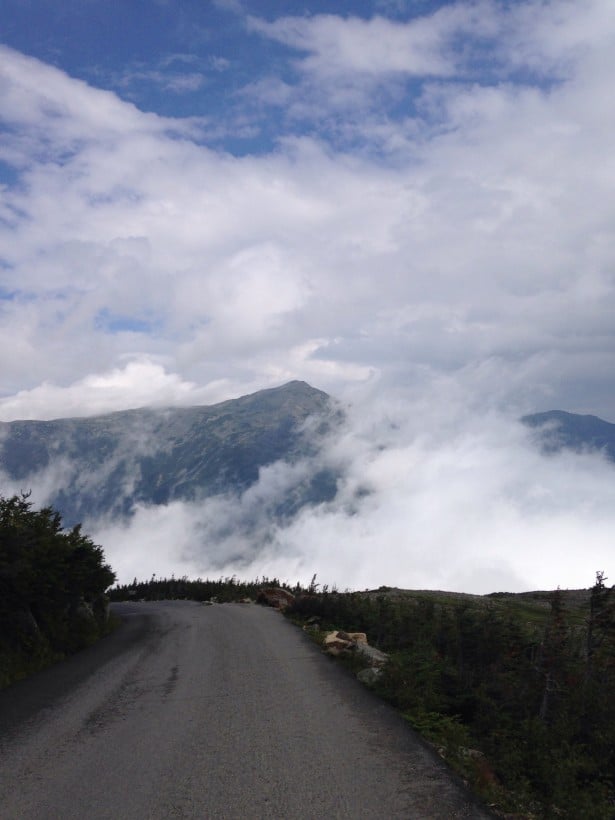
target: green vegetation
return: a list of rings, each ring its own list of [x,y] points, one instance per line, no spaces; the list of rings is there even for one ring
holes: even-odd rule
[[[528,595],[466,596],[443,593],[414,593],[385,589],[370,593],[316,593],[298,597],[288,614],[295,618],[318,620],[322,632],[331,629],[366,632],[370,643],[391,654],[391,659],[376,685],[376,691],[400,709],[408,720],[496,811],[515,813],[515,817],[613,820],[615,811],[615,588],[606,588],[604,574],[598,573],[594,587],[586,593],[558,592]]]
[[[80,525],[65,531],[59,514],[50,507],[35,511],[26,494],[0,499],[0,688],[94,642],[109,629],[106,590],[115,580],[115,575],[104,561],[103,551],[81,532]]]

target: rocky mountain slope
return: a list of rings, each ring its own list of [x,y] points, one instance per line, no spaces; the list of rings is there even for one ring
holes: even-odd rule
[[[240,495],[258,480],[260,470],[278,461],[290,466],[302,461],[307,468],[298,470],[296,478],[284,482],[268,513],[277,520],[289,517],[305,505],[331,500],[336,494],[338,475],[309,461],[319,449],[325,436],[341,420],[341,413],[327,394],[303,382],[294,381],[282,386],[210,406],[134,409],[94,417],[0,423],[0,496],[36,487],[37,500],[52,504],[62,515],[66,526],[107,516],[114,518],[129,516],[136,504],[157,505],[180,501],[196,502],[220,494]],[[594,416],[584,416],[557,411],[527,415],[521,421],[534,430],[536,442],[546,453],[569,447],[578,450],[601,449],[615,462],[615,426]]]
[[[328,395],[298,380],[285,385],[214,405],[159,409],[144,408],[91,417],[38,421],[17,421],[0,424],[0,468],[7,483],[20,482],[24,490],[36,482],[49,486],[49,502],[61,512],[67,525],[102,515],[127,515],[135,503],[162,504],[177,500],[195,500],[226,492],[240,493],[258,479],[259,469],[280,460],[292,463],[315,452],[321,438],[340,417]],[[311,475],[294,493],[292,498],[280,499],[280,513],[301,504],[327,500],[335,494],[335,476],[323,471]]]

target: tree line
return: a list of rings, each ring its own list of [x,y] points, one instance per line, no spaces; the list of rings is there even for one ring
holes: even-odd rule
[[[289,587],[278,579],[264,577],[249,581],[238,580],[235,576],[216,579],[201,579],[191,580],[186,576],[177,579],[173,574],[170,578],[158,578],[154,574],[149,580],[140,581],[135,578],[131,584],[118,585],[109,590],[109,596],[112,601],[124,601],[128,600],[149,601],[172,599],[178,600],[209,601],[213,600],[219,603],[225,603],[246,600],[256,600],[262,587]],[[298,591],[302,588],[297,584],[292,590]]]

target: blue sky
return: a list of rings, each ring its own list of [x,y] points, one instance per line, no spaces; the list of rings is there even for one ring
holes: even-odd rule
[[[164,116],[202,118],[204,142],[235,154],[260,153],[272,150],[280,139],[291,134],[317,133],[337,145],[355,144],[368,151],[375,148],[358,133],[341,127],[340,114],[351,121],[367,113],[395,121],[416,113],[415,102],[420,99],[424,83],[442,75],[441,67],[427,72],[390,68],[384,71],[385,81],[366,69],[357,73],[375,92],[351,113],[352,100],[334,115],[324,109],[318,117],[313,106],[302,111],[295,105],[290,116],[286,108],[298,91],[314,98],[314,88],[305,81],[305,59],[318,48],[319,27],[323,35],[330,28],[329,47],[337,47],[335,25],[361,25],[373,28],[355,48],[362,50],[367,68],[370,62],[370,44],[382,36],[376,24],[404,27],[447,12],[454,4],[443,2],[313,2],[304,7],[296,3],[202,2],[156,2],[61,2],[6,0],[3,42],[100,88],[108,89],[141,108]],[[484,31],[472,20],[459,31],[454,25],[445,35],[452,52],[463,55],[460,79],[490,84],[510,75],[518,81],[529,66],[504,66],[498,59],[497,25]],[[471,18],[484,16],[478,4]],[[534,81],[548,83],[550,78],[538,75]],[[296,21],[295,32],[283,22]],[[454,72],[446,70],[444,75],[453,80]]]
[[[196,116],[219,119],[231,125],[233,112],[245,108],[246,100],[240,93],[261,75],[274,75],[291,80],[295,72],[292,66],[293,50],[261,35],[249,25],[250,17],[270,22],[283,16],[350,15],[366,19],[388,7],[384,4],[348,2],[336,3],[310,3],[308,8],[294,3],[245,3],[205,2],[181,0],[173,3],[151,0],[116,3],[96,2],[28,2],[6,0],[3,38],[5,43],[97,86],[111,90],[145,110],[169,116]],[[277,116],[273,121],[255,106],[249,112],[249,118],[259,133],[257,138],[234,139],[231,132],[214,141],[233,152],[268,149],[282,130]],[[440,5],[436,3],[415,3],[413,11],[427,11]],[[395,4],[389,4],[388,13],[396,11]]]
[[[461,0],[454,2],[270,3],[4,0],[0,22],[0,419],[85,415],[144,405],[211,403],[301,378],[360,409],[336,455],[352,478],[368,474],[374,491],[355,523],[341,507],[296,524],[284,536],[297,561],[285,567],[298,578],[306,539],[326,557],[328,545],[352,531],[353,539],[337,564],[347,579],[356,571],[354,556],[403,542],[408,573],[426,564],[425,549],[437,559],[421,583],[479,589],[503,581],[519,588],[530,581],[573,586],[584,568],[586,583],[611,554],[614,501],[602,460],[539,461],[516,423],[522,413],[557,408],[615,419],[612,363],[615,356],[615,169],[612,79],[615,74],[615,19],[611,0]],[[380,560],[394,573],[401,553],[392,547]],[[181,532],[192,532],[193,512],[182,509]],[[566,577],[552,578],[547,569],[559,566]],[[285,576],[274,554],[270,571]],[[54,479],[42,476],[39,493]],[[152,524],[144,511],[143,534]]]

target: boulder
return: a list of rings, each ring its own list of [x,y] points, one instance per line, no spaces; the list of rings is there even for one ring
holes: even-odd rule
[[[387,654],[368,644],[366,634],[361,632],[354,633],[349,633],[342,630],[329,632],[325,637],[324,642],[324,649],[330,654],[335,656],[352,651],[355,651],[361,654],[371,667],[381,667],[385,665],[389,658]]]
[[[325,636],[324,643],[324,649],[330,654],[335,656],[351,651],[354,647],[354,643],[349,639],[342,637],[346,633],[335,631],[329,633]]]
[[[277,587],[262,588],[257,595],[257,603],[264,604],[279,610],[284,610],[294,602],[295,596],[289,591],[285,589]]]
[[[356,632],[348,633],[344,631],[338,631],[337,635],[341,639],[349,641],[355,643],[359,643],[367,645],[367,638],[366,633],[360,632]]]

